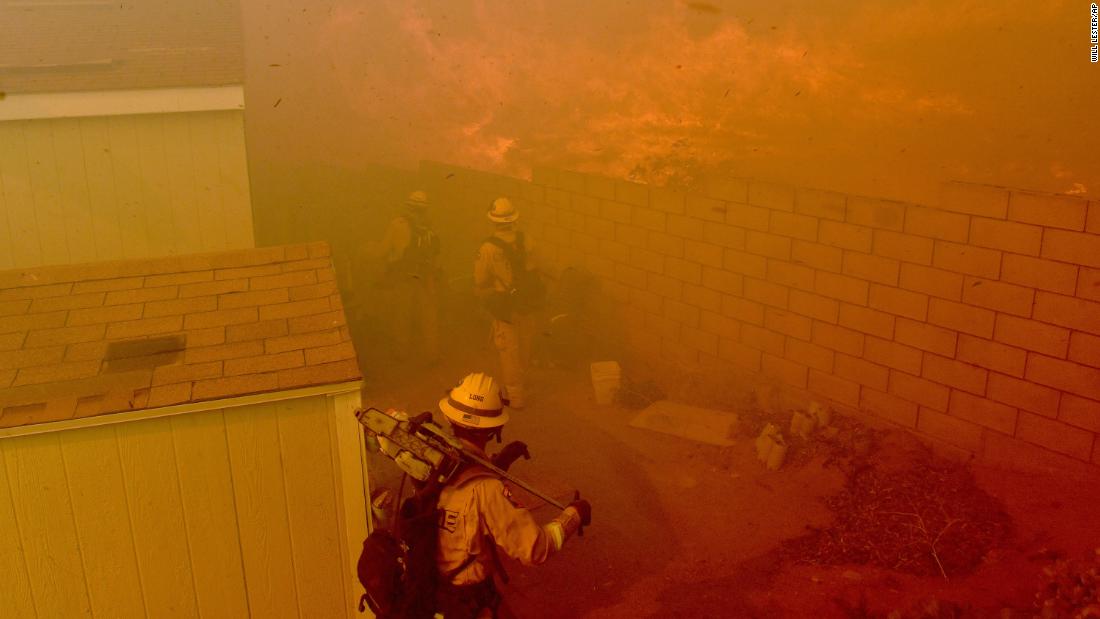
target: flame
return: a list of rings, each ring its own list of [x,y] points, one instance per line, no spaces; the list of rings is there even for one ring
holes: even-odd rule
[[[642,11],[633,5],[558,1],[452,3],[334,0],[332,10],[316,23],[315,48],[302,56],[323,58],[331,70],[318,77],[336,84],[323,103],[341,138],[360,145],[318,148],[318,157],[367,158],[407,163],[430,159],[523,176],[534,166],[547,165],[659,183],[688,184],[714,174],[753,174],[843,190],[876,190],[888,180],[895,194],[960,173],[968,180],[1015,185],[1049,182],[1065,187],[1096,185],[1099,149],[1079,147],[1070,152],[1044,144],[1040,134],[1052,128],[1040,113],[1051,113],[1049,97],[1020,88],[1070,88],[1083,108],[1074,113],[1070,101],[1053,102],[1064,116],[1087,120],[1086,100],[1100,93],[1100,80],[1061,81],[1081,68],[1046,66],[1059,51],[1031,30],[1067,26],[1072,8],[1066,2],[922,0],[901,6],[856,1],[788,12],[757,1],[734,10],[717,2],[657,2]],[[1067,176],[1053,180],[1047,172],[1051,160],[1059,160]],[[1063,138],[1078,135],[1066,124],[1056,129]],[[1029,179],[1005,179],[1009,169]]]

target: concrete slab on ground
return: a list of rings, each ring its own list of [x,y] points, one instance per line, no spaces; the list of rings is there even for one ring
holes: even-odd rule
[[[738,424],[738,416],[732,412],[698,407],[665,400],[661,400],[652,403],[638,414],[630,423],[632,427],[650,430],[708,444],[720,446],[733,446]]]

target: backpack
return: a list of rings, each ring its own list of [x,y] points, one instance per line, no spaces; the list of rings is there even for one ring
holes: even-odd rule
[[[409,227],[410,233],[409,242],[398,259],[387,265],[387,276],[391,281],[402,276],[410,275],[425,277],[432,275],[440,252],[440,242],[438,237],[431,228],[407,215],[401,215]]]
[[[546,287],[538,271],[526,269],[526,252],[523,233],[517,231],[514,246],[495,236],[490,236],[485,240],[502,250],[510,266],[512,274],[512,291],[505,293],[491,295],[487,301],[487,306],[491,314],[497,319],[507,321],[511,319],[513,313],[527,314],[542,308],[546,299]]]
[[[357,565],[358,577],[366,592],[360,599],[359,610],[369,607],[378,619],[430,619],[435,615],[436,591],[441,579],[436,561],[441,513],[437,504],[443,487],[440,483],[429,483],[402,502],[394,530],[376,529],[365,539]],[[461,484],[478,477],[496,477],[492,472],[479,468],[460,472],[454,482]],[[472,562],[473,557],[446,576],[452,577]]]

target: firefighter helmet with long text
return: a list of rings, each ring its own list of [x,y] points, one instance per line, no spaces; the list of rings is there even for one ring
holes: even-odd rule
[[[509,420],[509,414],[505,408],[508,403],[505,393],[494,378],[484,373],[470,373],[457,385],[449,391],[448,395],[439,402],[440,409],[449,421],[459,426],[472,429],[489,429],[501,427]]]

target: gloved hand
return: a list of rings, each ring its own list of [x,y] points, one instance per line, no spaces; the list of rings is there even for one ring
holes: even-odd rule
[[[506,445],[499,453],[491,457],[491,462],[500,469],[507,471],[512,464],[521,456],[525,459],[530,459],[530,455],[527,445],[520,441],[512,441]]]
[[[582,499],[576,499],[567,506],[574,508],[580,516],[581,520],[581,526],[588,526],[591,521],[591,507],[589,501]]]

